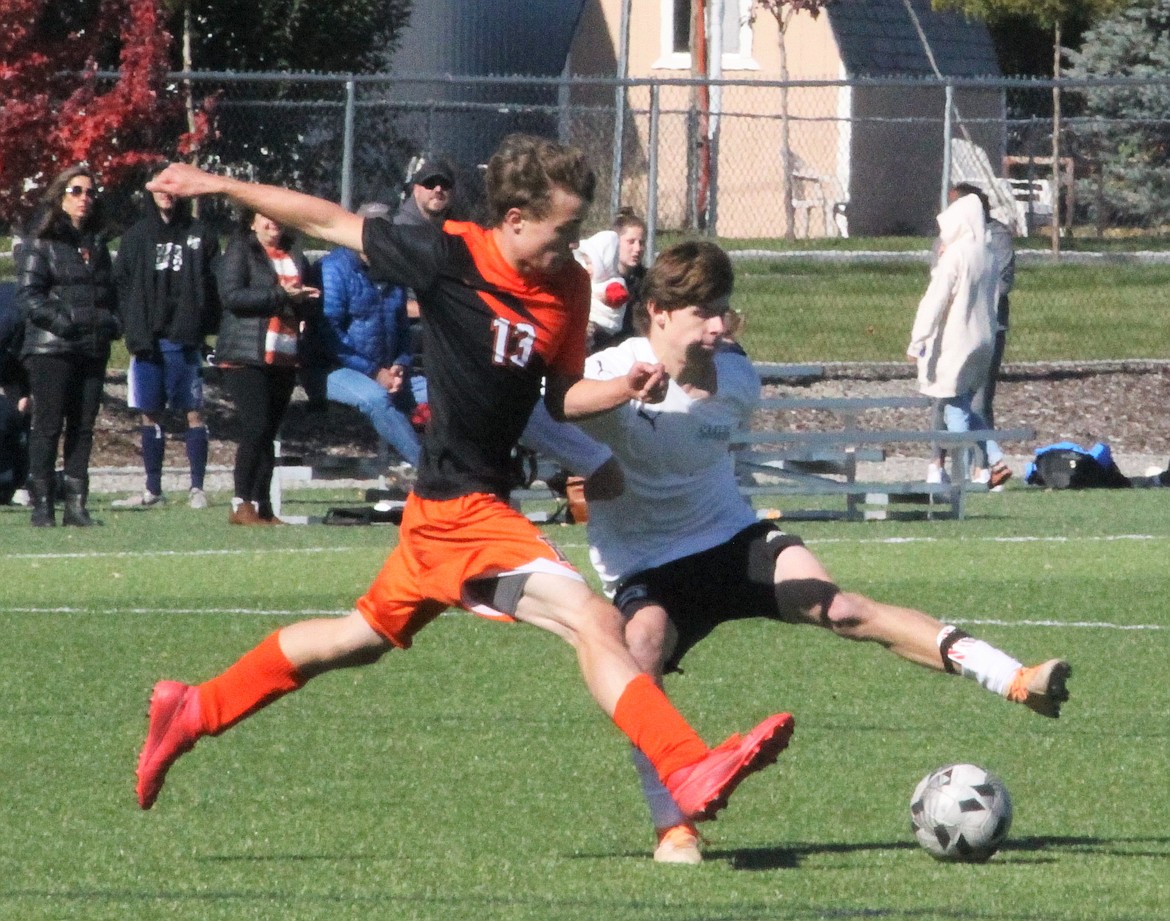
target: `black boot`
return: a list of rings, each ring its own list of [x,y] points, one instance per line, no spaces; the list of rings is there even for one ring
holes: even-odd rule
[[[30,478],[27,483],[31,501],[31,513],[30,524],[34,527],[52,527],[56,525],[53,489],[53,482],[51,478]]]
[[[63,526],[91,527],[99,524],[89,514],[86,508],[86,504],[88,489],[87,479],[65,476],[63,480],[64,490],[64,507],[62,521]]]

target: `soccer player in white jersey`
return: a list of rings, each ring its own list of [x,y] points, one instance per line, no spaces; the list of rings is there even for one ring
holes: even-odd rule
[[[746,425],[759,397],[760,382],[749,360],[724,334],[734,275],[729,257],[714,243],[693,240],[673,246],[660,255],[645,278],[638,320],[642,335],[587,358],[585,376],[599,381],[619,378],[636,363],[661,364],[670,378],[666,399],[654,404],[631,401],[581,423],[591,435],[610,446],[621,465],[626,487],[620,496],[592,503],[588,531],[592,562],[627,620],[626,639],[639,665],[659,680],[720,623],[751,617],[818,625],[848,639],[876,642],[905,659],[933,669],[972,678],[987,689],[1049,717],[1057,717],[1067,694],[1068,663],[1056,658],[1031,668],[985,643],[920,611],[888,605],[841,589],[799,538],[782,532],[771,522],[760,522],[738,490],[728,443],[733,431]],[[633,753],[658,836],[656,861],[700,863],[699,839],[640,752]]]

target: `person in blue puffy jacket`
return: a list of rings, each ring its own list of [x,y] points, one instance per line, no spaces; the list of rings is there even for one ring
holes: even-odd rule
[[[361,258],[351,250],[339,247],[323,257],[319,264],[323,294],[323,315],[315,322],[309,356],[310,375],[318,384],[323,376],[326,399],[358,408],[370,421],[377,433],[412,467],[417,465],[421,443],[410,420],[416,404],[409,381],[411,360],[405,290],[399,286],[372,281]],[[365,205],[358,214],[370,210]]]

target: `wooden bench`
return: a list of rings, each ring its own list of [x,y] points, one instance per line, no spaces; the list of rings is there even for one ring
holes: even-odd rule
[[[1021,441],[1035,438],[1034,429],[1015,429],[960,432],[920,430],[762,431],[741,432],[733,436],[732,444],[738,447],[737,469],[742,475],[742,489],[745,495],[808,495],[845,496],[846,506],[844,513],[818,510],[806,517],[832,517],[856,520],[899,518],[964,518],[967,494],[987,491],[987,485],[971,483],[967,478],[970,449],[979,441]],[[757,463],[749,446],[784,445],[803,450],[832,448],[854,453],[866,446],[919,443],[951,449],[951,482],[947,484],[930,484],[923,482],[866,483],[857,481],[855,463],[845,469],[842,480],[767,463]],[[912,504],[926,507],[913,510],[889,509],[889,505]],[[802,512],[784,513],[789,518],[805,517]],[[768,482],[759,482],[762,474]],[[883,506],[876,510],[865,506]]]

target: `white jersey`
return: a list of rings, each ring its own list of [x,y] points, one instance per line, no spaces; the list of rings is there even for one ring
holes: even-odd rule
[[[760,381],[748,358],[731,351],[716,353],[717,391],[696,401],[671,379],[664,401],[652,404],[633,401],[578,423],[586,432],[610,447],[622,466],[626,487],[621,497],[606,501],[590,500],[588,531],[591,561],[609,591],[624,577],[721,544],[757,520],[754,511],[738,491],[729,444],[732,433],[745,426],[759,399]],[[658,362],[647,338],[634,338],[586,358],[585,378],[604,380],[624,376],[635,362]]]

